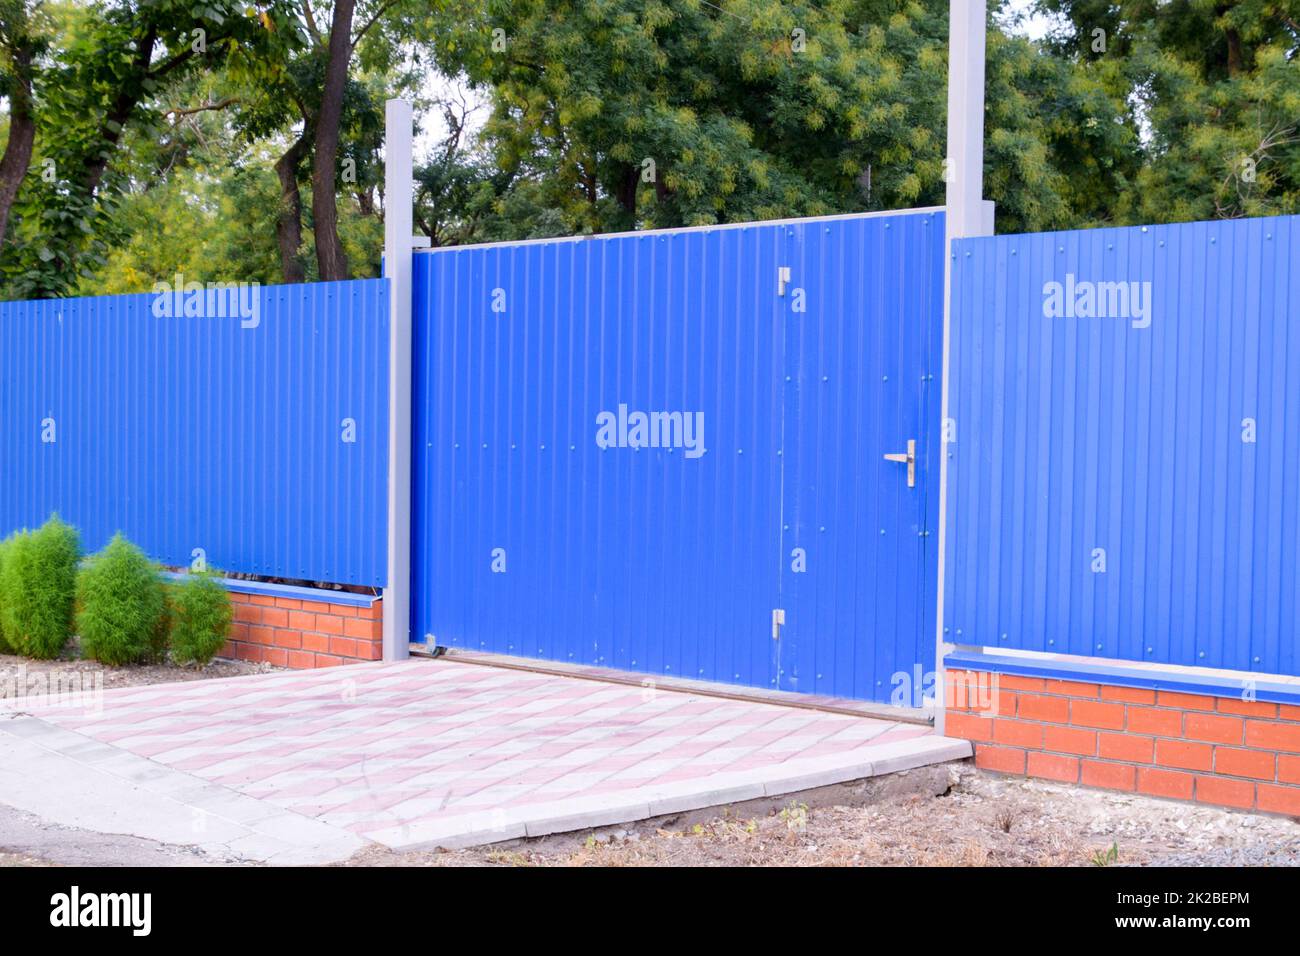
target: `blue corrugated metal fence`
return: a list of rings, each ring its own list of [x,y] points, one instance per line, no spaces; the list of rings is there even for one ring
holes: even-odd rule
[[[248,317],[157,317],[153,294],[0,304],[0,533],[40,523],[54,510],[81,529],[86,547],[97,550],[118,529],[163,563],[187,567],[201,548],[209,565],[229,571],[361,585],[381,585],[385,581],[388,335],[387,283],[384,279],[256,289],[257,325]]]
[[[714,681],[888,700],[901,672],[909,681],[934,667],[927,537],[937,506],[937,473],[928,459],[937,437],[937,373],[941,323],[943,216],[923,212],[440,250],[417,256],[415,282],[414,636],[442,645]],[[679,414],[663,428],[702,425],[698,444],[637,440],[635,415]],[[905,450],[909,437],[920,443],[920,482],[909,489],[906,468],[881,456]],[[772,610],[787,612],[779,640],[772,640]]]
[[[954,245],[949,407],[955,430],[949,482],[944,626],[953,643],[1288,674],[1300,674],[1300,251],[1300,217],[1022,235],[962,241]]]

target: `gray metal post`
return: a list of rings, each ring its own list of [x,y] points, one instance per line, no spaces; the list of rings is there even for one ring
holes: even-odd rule
[[[411,104],[397,98],[386,102],[385,179],[385,273],[389,280],[390,341],[389,346],[389,455],[387,529],[387,583],[383,593],[383,660],[390,661],[409,657],[411,572],[410,567],[411,511],[412,375],[412,338],[413,120]]]
[[[943,659],[949,645],[944,634],[944,608],[948,459],[947,432],[950,419],[949,396],[949,354],[953,239],[993,234],[993,203],[982,200],[985,85],[985,61],[987,17],[985,0],[950,0],[949,62],[947,122],[946,213],[943,355],[942,380],[938,536],[938,582],[936,602],[936,732],[944,733],[944,678]]]

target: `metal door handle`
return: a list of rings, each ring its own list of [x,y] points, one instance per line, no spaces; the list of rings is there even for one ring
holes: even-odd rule
[[[915,487],[915,465],[916,461],[915,450],[916,443],[915,439],[908,439],[906,453],[888,453],[883,456],[885,460],[907,464],[907,481],[908,487]]]

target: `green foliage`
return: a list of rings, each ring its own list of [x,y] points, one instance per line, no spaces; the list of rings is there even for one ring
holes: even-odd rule
[[[59,656],[71,635],[75,603],[77,567],[80,559],[79,533],[54,515],[36,532],[22,531],[7,541],[0,577],[0,610],[6,642],[19,653],[36,659],[53,659]]]
[[[1119,854],[1117,842],[1113,842],[1111,847],[1106,850],[1095,850],[1090,861],[1094,867],[1107,867],[1116,864],[1119,858]]]
[[[139,548],[129,542],[119,532],[106,547],[87,562],[77,579],[78,614],[77,623],[85,656],[116,666],[145,660],[156,654],[166,606],[160,571]]]
[[[948,0],[840,0],[831,4],[743,0],[714,5],[682,0],[531,0],[499,5],[466,0],[464,13],[438,38],[439,61],[448,72],[462,72],[489,92],[493,111],[482,135],[487,164],[474,155],[439,157],[421,172],[418,220],[435,240],[530,238],[546,235],[704,224],[942,204]],[[988,196],[998,203],[999,229],[1012,230],[1053,228],[1105,220],[1138,166],[1137,134],[1123,90],[1104,67],[1086,69],[993,26],[988,40]]]
[[[911,207],[942,203],[949,0],[359,0],[340,118],[337,231],[354,275],[377,275],[382,235],[381,104],[392,94],[413,97],[426,124],[432,109],[448,110],[449,133],[417,170],[416,225],[439,245]],[[197,6],[181,0],[0,0],[0,101],[14,82],[15,24],[38,24],[36,148],[9,220],[10,241],[0,248],[0,298],[149,290],[160,279],[276,281],[318,278],[311,211],[312,149],[328,50],[331,11],[284,0],[217,0]],[[985,194],[997,203],[999,232],[1300,212],[1300,0],[1034,0],[1055,27],[1042,41],[1023,36],[1008,0],[994,0],[988,34]],[[469,88],[490,112],[478,134],[445,90],[449,80]],[[194,48],[194,30],[205,31],[206,49]]]
[[[4,620],[4,593],[0,588],[0,653],[12,653],[16,651],[8,641],[5,633]],[[13,537],[12,535],[0,541],[0,581],[3,581],[3,572],[7,557],[12,547]]]
[[[217,574],[208,572],[190,572],[173,588],[170,604],[170,639],[172,659],[178,663],[207,664],[220,649],[228,636],[233,613],[229,595]]]
[[[58,40],[38,77],[37,153],[14,206],[13,240],[0,250],[0,269],[6,297],[31,298],[70,294],[78,281],[102,266],[120,235],[117,199],[129,183],[115,159],[137,130],[155,140],[163,135],[164,101],[173,85],[198,71],[257,57],[282,27],[287,34],[293,25],[287,0],[260,0],[256,3],[211,0],[198,6],[184,0],[107,0],[93,5],[60,7]]]
[[[1038,0],[1038,7],[1061,22],[1045,46],[1055,56],[1083,70],[1106,70],[1109,87],[1125,97],[1143,134],[1141,165],[1113,198],[1113,219],[1122,223],[1182,221],[1298,213],[1300,205],[1300,0],[1170,0],[1164,3],[1129,0]]]

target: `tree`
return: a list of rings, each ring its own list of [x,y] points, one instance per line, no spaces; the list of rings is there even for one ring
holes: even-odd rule
[[[1060,18],[1062,25],[1049,39],[1049,47],[1056,55],[1093,66],[1105,64],[1122,94],[1130,99],[1144,134],[1142,166],[1115,205],[1119,221],[1177,221],[1300,212],[1300,0],[1082,0],[1039,0],[1039,8]]]
[[[4,245],[10,211],[30,165],[36,133],[34,89],[34,75],[37,58],[42,54],[47,40],[42,34],[42,0],[0,0],[0,97],[9,101],[9,120],[8,137],[4,151],[0,158],[0,249]]]
[[[514,197],[529,196],[561,218],[566,231],[579,232],[688,225],[941,204],[944,196],[947,0],[841,0],[817,5],[766,0],[650,0],[522,0],[499,4],[469,1],[436,42],[441,66],[490,91],[493,109],[483,136]],[[1027,40],[1005,36],[991,23],[989,54],[989,196],[999,203],[1000,228],[1044,228],[1106,217],[1105,198],[1133,172],[1135,131],[1122,97],[1066,60],[1047,56]],[[518,214],[521,205],[504,194],[494,203],[497,215]],[[519,224],[532,229],[546,221],[527,213]],[[1090,147],[1086,160],[1077,153],[1082,141]]]
[[[42,73],[43,94],[36,117],[36,138],[43,165],[52,175],[25,178],[15,207],[22,211],[23,242],[7,246],[0,267],[9,278],[7,294],[36,297],[64,294],[83,276],[102,263],[113,233],[112,209],[120,183],[112,178],[112,164],[130,127],[154,128],[160,120],[159,100],[169,87],[200,68],[256,55],[257,48],[285,22],[281,0],[259,0],[254,6],[240,0],[211,0],[200,8],[182,0],[115,0],[72,9],[58,50]]]

